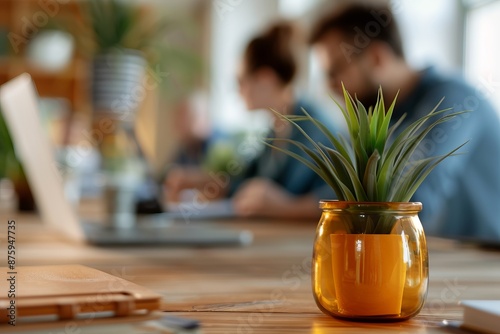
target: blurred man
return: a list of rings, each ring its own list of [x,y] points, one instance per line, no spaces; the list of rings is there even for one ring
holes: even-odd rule
[[[337,11],[318,23],[312,33],[310,41],[317,53],[332,90],[340,94],[342,81],[348,91],[366,105],[375,105],[378,87],[382,87],[388,103],[400,91],[393,119],[397,120],[406,112],[407,117],[401,129],[430,112],[444,96],[445,98],[439,109],[452,108],[456,111],[473,110],[437,127],[430,133],[416,153],[420,158],[445,154],[466,141],[471,140],[463,150],[466,154],[450,158],[433,171],[414,196],[413,200],[423,202],[424,209],[420,216],[427,233],[450,237],[469,238],[480,238],[484,240],[500,241],[500,219],[496,211],[500,199],[500,123],[497,114],[485,97],[465,83],[461,78],[442,75],[433,68],[417,71],[411,68],[405,60],[401,38],[393,15],[389,8],[360,5],[353,5]]]

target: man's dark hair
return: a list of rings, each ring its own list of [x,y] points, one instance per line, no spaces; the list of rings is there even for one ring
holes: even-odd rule
[[[403,47],[399,30],[392,13],[389,7],[377,5],[357,4],[353,4],[336,11],[327,16],[320,21],[313,30],[309,40],[310,45],[316,44],[327,34],[333,31],[340,31],[349,43],[356,47],[362,48],[366,46],[361,47],[355,44],[360,40],[360,35],[364,35],[364,39],[369,38],[367,39],[385,42],[393,51],[398,57],[404,57]]]

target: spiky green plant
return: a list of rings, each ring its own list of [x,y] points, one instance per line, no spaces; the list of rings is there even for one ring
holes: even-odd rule
[[[310,160],[288,149],[269,143],[268,145],[300,161],[319,175],[335,192],[340,201],[371,202],[408,202],[418,188],[433,169],[446,158],[456,153],[465,143],[442,156],[429,157],[419,160],[412,159],[417,148],[428,133],[438,125],[454,118],[467,111],[452,112],[448,109],[438,110],[440,103],[427,115],[415,121],[396,135],[396,131],[404,120],[405,115],[391,126],[391,120],[397,97],[397,95],[387,111],[384,104],[383,91],[379,89],[377,104],[372,108],[366,109],[360,101],[350,95],[343,86],[345,108],[339,105],[347,124],[350,141],[334,134],[323,124],[311,116],[307,111],[303,110],[304,115],[278,115],[298,129],[310,143],[312,148],[300,142],[288,139],[270,138],[270,140],[283,141],[295,146],[305,153]],[[331,146],[315,142],[300,125],[301,120],[311,122],[329,139]]]

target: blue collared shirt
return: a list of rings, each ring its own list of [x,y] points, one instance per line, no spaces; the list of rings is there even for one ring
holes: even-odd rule
[[[434,69],[430,68],[423,71],[419,82],[413,92],[403,100],[397,103],[394,115],[395,120],[406,112],[408,117],[400,127],[404,128],[417,119],[429,113],[444,96],[445,98],[439,109],[451,108],[455,111],[467,110],[471,111],[437,127],[426,137],[416,153],[420,158],[443,155],[465,142],[470,141],[460,151],[462,155],[449,157],[430,174],[415,194],[412,200],[423,202],[423,211],[419,214],[427,234],[446,237],[471,238],[489,241],[500,241],[500,216],[497,210],[500,204],[500,120],[497,113],[484,95],[469,85],[462,78],[440,75]]]

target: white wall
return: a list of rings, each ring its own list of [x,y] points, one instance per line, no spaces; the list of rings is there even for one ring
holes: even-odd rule
[[[236,77],[236,70],[245,47],[250,39],[264,29],[278,17],[278,0],[213,0],[211,11],[211,33],[210,72],[211,77],[210,84],[210,108],[214,125],[222,129],[226,132],[237,132],[245,129],[260,128],[267,123],[266,118],[259,114],[247,112],[238,94],[238,89]]]
[[[442,69],[454,71],[461,69],[463,64],[463,10],[461,2],[457,0],[392,0],[391,4],[401,30],[407,59],[415,68],[422,68],[430,65],[434,65]]]
[[[466,62],[465,61],[467,77],[483,95],[487,97],[496,105],[497,111],[500,111],[500,41],[498,37],[498,32],[500,29],[500,1],[496,0],[477,7],[471,6],[469,13],[467,23]]]

